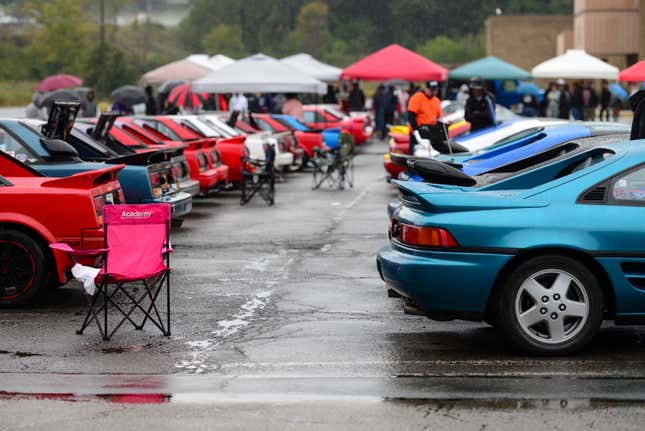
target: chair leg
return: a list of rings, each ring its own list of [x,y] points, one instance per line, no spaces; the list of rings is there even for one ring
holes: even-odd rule
[[[88,301],[90,305],[80,329],[76,331],[76,334],[82,335],[84,331],[90,323],[94,320],[96,320],[97,314],[101,309],[101,307],[95,311],[95,307],[98,299],[101,295],[97,292],[96,292],[91,301]],[[102,284],[99,288],[99,292],[102,292]]]
[[[166,295],[167,319],[166,331],[165,336],[169,336],[171,335],[170,324],[170,299],[171,301],[170,294],[170,273],[166,273],[166,291],[167,291]]]
[[[108,282],[104,282],[103,284],[104,290],[103,289],[104,301],[104,329],[103,338],[104,342],[109,340],[108,331],[108,308],[109,304],[108,303],[111,299],[112,298],[108,298],[107,283]]]

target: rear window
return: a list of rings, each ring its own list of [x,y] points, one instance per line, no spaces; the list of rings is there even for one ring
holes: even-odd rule
[[[508,137],[502,140],[497,142],[491,146],[485,148],[479,151],[479,153],[482,153],[517,141],[531,136],[543,131],[545,128],[532,128],[515,134]]]

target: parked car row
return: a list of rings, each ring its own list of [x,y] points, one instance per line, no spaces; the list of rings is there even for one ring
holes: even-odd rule
[[[603,320],[613,320],[618,324],[645,323],[645,231],[641,222],[645,214],[645,143],[629,140],[629,125],[606,123],[557,122],[509,119],[492,128],[439,143],[424,141],[426,155],[390,153],[387,161],[399,168],[394,184],[400,197],[388,205],[390,243],[378,252],[377,267],[390,296],[402,299],[405,312],[441,320],[484,320],[499,329],[514,346],[525,353],[541,355],[557,355],[577,352],[587,345],[598,331]]]
[[[235,190],[241,181],[243,170],[254,170],[248,161],[265,158],[264,144],[274,145],[276,154],[274,166],[279,171],[304,170],[314,150],[329,151],[340,130],[352,131],[356,121],[348,116],[328,125],[332,132],[311,128],[289,117],[265,115],[237,119],[234,123],[223,113],[180,116],[145,116],[123,117],[107,112],[98,119],[75,121],[79,106],[72,102],[54,103],[48,122],[23,119],[0,119],[0,306],[18,306],[31,300],[46,288],[59,286],[69,281],[72,262],[67,256],[48,247],[50,243],[64,242],[80,250],[101,248],[103,243],[102,210],[105,205],[121,203],[137,204],[166,203],[171,205],[174,226],[181,226],[183,218],[192,210],[193,198],[213,193]],[[257,124],[271,124],[269,129]],[[361,124],[361,133],[366,133]]]

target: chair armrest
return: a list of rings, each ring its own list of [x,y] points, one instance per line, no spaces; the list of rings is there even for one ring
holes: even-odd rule
[[[106,253],[110,248],[95,249],[89,250],[76,250],[71,247],[67,244],[63,243],[53,243],[48,246],[53,249],[69,253],[69,254],[83,256],[92,256]]]

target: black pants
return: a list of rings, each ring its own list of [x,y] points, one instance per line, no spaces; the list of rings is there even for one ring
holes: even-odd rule
[[[606,120],[607,121],[609,121],[610,117],[610,111],[608,106],[601,106],[599,117],[599,121],[603,121],[603,113],[605,114]]]

